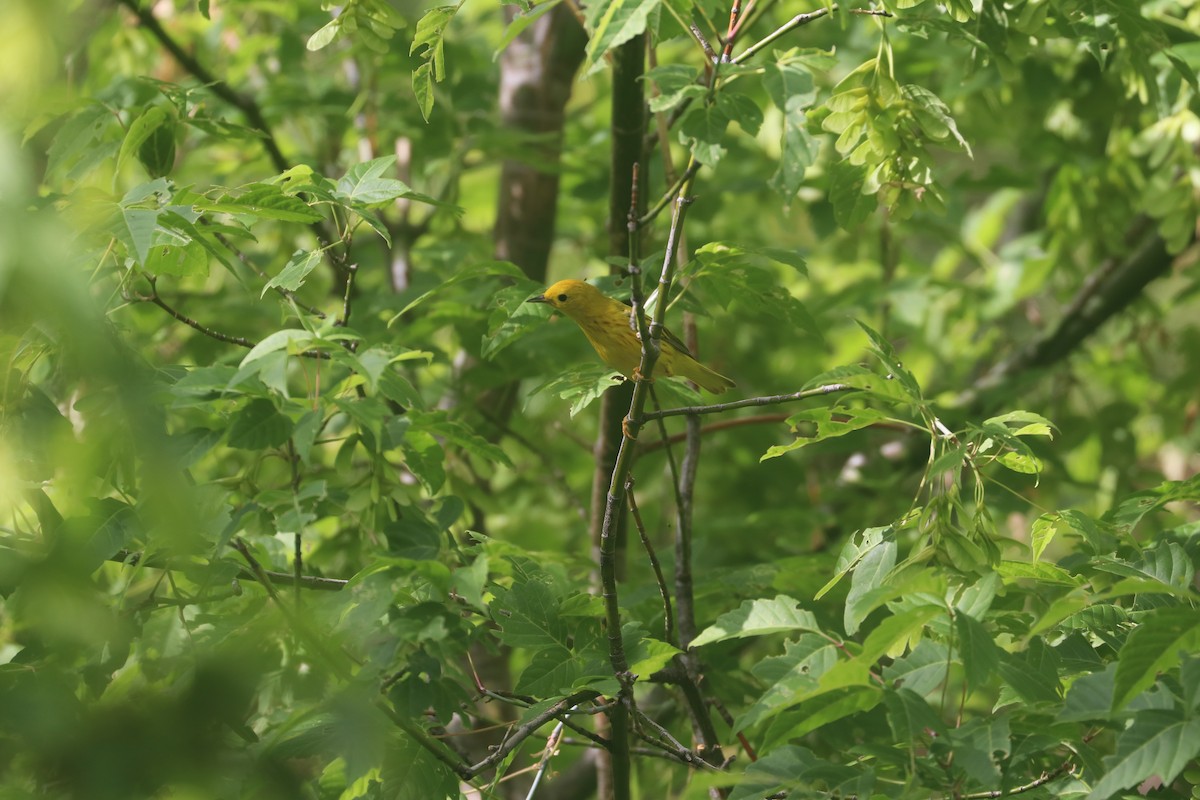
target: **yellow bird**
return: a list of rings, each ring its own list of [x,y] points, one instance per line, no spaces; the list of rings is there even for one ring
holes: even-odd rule
[[[600,357],[606,364],[627,377],[632,378],[641,361],[641,343],[636,331],[631,325],[631,307],[607,296],[591,285],[579,280],[562,280],[548,287],[544,293],[531,298],[526,302],[545,303],[560,311],[577,323]],[[668,376],[681,375],[713,393],[721,393],[736,385],[733,381],[696,361],[681,341],[664,328],[660,344],[660,355],[654,371]]]

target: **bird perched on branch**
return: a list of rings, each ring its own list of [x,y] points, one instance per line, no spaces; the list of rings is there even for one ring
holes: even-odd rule
[[[530,298],[527,302],[547,304],[560,311],[577,323],[603,361],[628,378],[634,378],[641,361],[641,341],[631,321],[632,307],[608,297],[591,285],[579,280],[562,280],[548,287],[544,293]],[[736,385],[732,380],[699,363],[680,340],[664,328],[660,343],[660,355],[654,371],[669,376],[677,375],[687,378],[710,392],[721,393]]]

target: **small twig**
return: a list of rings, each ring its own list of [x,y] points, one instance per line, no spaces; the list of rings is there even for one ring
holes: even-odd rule
[[[120,550],[106,560],[117,563],[133,565],[139,564],[152,569],[160,569],[169,571],[183,568],[164,563],[157,559],[144,559],[140,552]],[[298,581],[301,588],[320,591],[340,591],[348,585],[348,580],[310,576],[301,576]],[[263,570],[263,574],[273,581],[289,581],[294,579],[293,574]],[[258,576],[253,572],[244,569],[239,571],[237,578],[258,582]]]
[[[733,730],[735,719],[722,702],[717,697],[713,697],[708,701],[716,710],[726,724]],[[749,742],[742,730],[735,733],[744,751],[752,762],[758,760],[757,752]]]
[[[732,0],[730,11],[730,15],[723,50],[721,56],[721,63],[728,63],[730,59],[731,53],[737,33],[742,11],[741,0]],[[709,88],[715,88],[715,82]]]
[[[698,754],[685,747],[679,742],[661,725],[639,710],[635,710],[637,720],[651,729],[660,738],[652,738],[639,730],[639,734],[643,740],[650,744],[660,748],[687,764],[719,772],[718,768],[704,759]]]
[[[537,766],[536,774],[526,796],[526,800],[532,800],[540,782],[548,767],[550,759],[557,751],[559,739],[561,738],[565,726],[561,719],[551,733],[547,740],[543,754]]]
[[[347,271],[343,301],[342,313],[336,324],[343,327],[347,325],[351,315],[352,305],[352,294],[354,282],[358,269],[358,264],[349,264],[345,266]],[[356,345],[352,344],[348,346],[352,352],[356,349]]]
[[[183,314],[162,300],[156,289],[157,276],[146,274],[144,275],[151,288],[151,294],[130,293],[128,299],[152,303],[162,309],[171,316],[182,323],[215,340],[237,345],[249,349],[253,349],[257,343],[243,337],[235,336],[211,329],[194,319]],[[309,350],[296,354],[302,357],[327,360],[332,357],[327,353],[314,350]]]
[[[1065,773],[1074,771],[1075,764],[1073,759],[1068,759],[1050,772],[1044,772],[1037,778],[1021,786],[1008,789],[986,791],[957,795],[960,800],[983,800],[993,798],[1005,797],[1030,791],[1039,787],[1059,777]]]
[[[226,334],[208,327],[176,310],[161,299],[157,292],[155,276],[147,275],[146,278],[151,288],[151,294],[147,295],[135,294],[131,295],[132,299],[151,302],[159,307],[175,319],[205,335],[216,340],[250,349],[254,347],[255,343],[243,337]]]
[[[658,758],[672,761],[678,763],[688,763],[672,753],[655,748],[643,747],[630,747],[630,753],[635,755]],[[563,737],[559,742],[561,746],[594,747],[590,742],[573,739],[569,737]]]
[[[812,12],[797,15],[761,40],[750,46],[736,57],[732,58],[732,63],[740,64],[789,32],[840,9],[834,4],[826,8],[818,9]],[[892,17],[891,13],[883,10],[871,9],[852,9],[849,13],[869,16]]]
[[[690,22],[688,27],[694,38],[701,47],[710,63],[715,63],[718,59],[718,55],[711,45],[707,38],[696,23]]]
[[[712,414],[740,408],[781,404],[842,391],[847,391],[857,388],[844,384],[827,384],[816,388],[783,395],[765,396],[718,404],[671,408],[658,411],[644,412],[638,421],[643,424],[656,419],[674,416]]]
[[[595,697],[596,693],[592,691],[581,691],[565,698],[545,709],[526,722],[514,728],[501,745],[496,748],[492,753],[476,764],[466,769],[472,778],[503,760],[521,743],[543,725],[565,713],[573,706]]]
[[[744,426],[770,424],[776,424],[787,420],[791,415],[783,413],[734,418],[701,427],[701,435],[705,436],[722,430]],[[670,435],[665,441],[661,439],[647,442],[639,450],[639,455],[643,455],[685,440],[687,436],[686,432]]]
[[[674,182],[670,189],[661,196],[654,206],[637,220],[637,227],[644,227],[655,219],[676,197],[682,184],[695,175],[701,165],[698,161],[691,161],[685,170]]]
[[[672,643],[674,634],[674,625],[672,607],[669,591],[667,587],[660,563],[652,544],[649,539],[640,511],[637,505],[633,488],[633,478],[631,474],[626,480],[626,493],[628,504],[657,582],[663,602],[664,610],[664,640]]]

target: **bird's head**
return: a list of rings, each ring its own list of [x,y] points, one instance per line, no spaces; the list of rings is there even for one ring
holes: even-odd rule
[[[602,293],[595,287],[582,281],[569,279],[556,282],[547,288],[543,293],[530,298],[526,302],[547,304],[571,317],[586,313],[598,303],[606,299]]]

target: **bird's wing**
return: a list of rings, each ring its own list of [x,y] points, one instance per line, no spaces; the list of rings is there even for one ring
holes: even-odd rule
[[[686,345],[674,334],[668,329],[663,327],[661,331],[661,338],[679,352],[689,357],[693,357]]]

